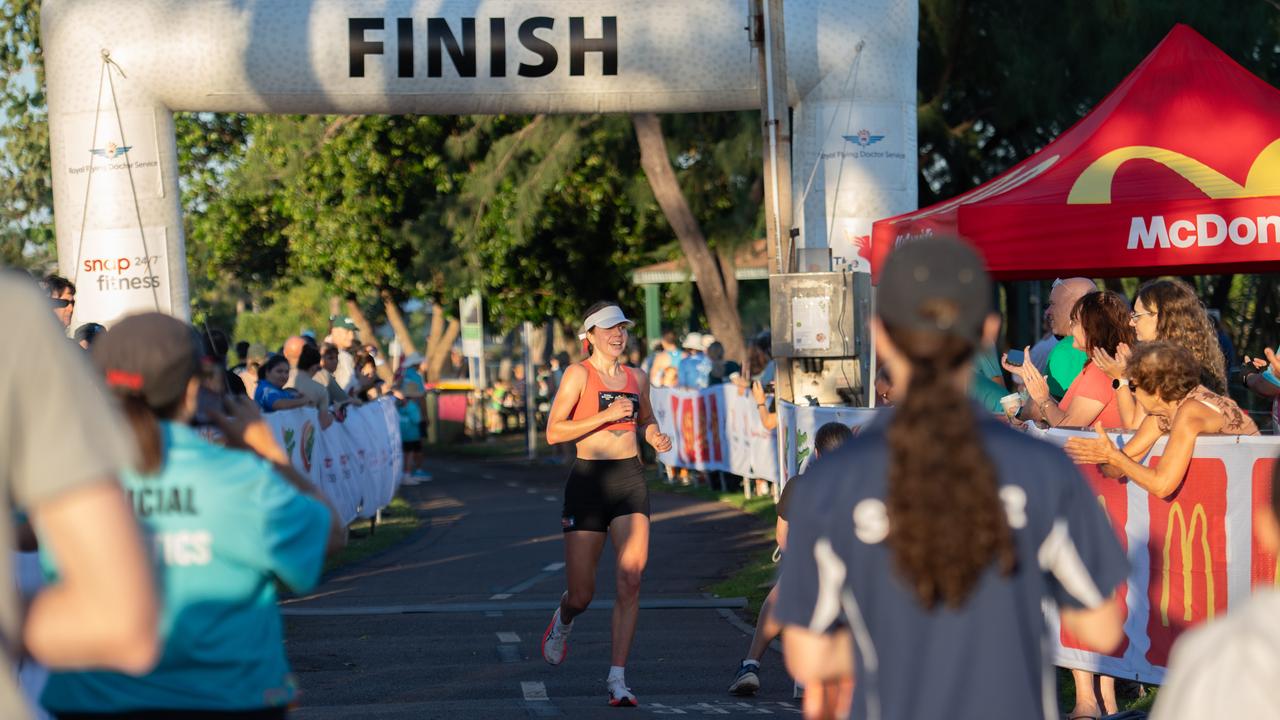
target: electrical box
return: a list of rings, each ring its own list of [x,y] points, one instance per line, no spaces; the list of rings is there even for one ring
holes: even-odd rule
[[[870,318],[870,276],[865,273],[841,272],[779,274],[769,276],[773,357],[798,358],[849,358],[866,356],[865,332],[859,332]]]
[[[871,350],[867,323],[871,315],[871,282],[868,273],[840,272],[801,273],[770,276],[772,347],[774,359],[791,361],[778,366],[791,368],[787,378],[788,393],[799,404],[840,405],[864,405],[866,401],[866,382],[869,375]]]

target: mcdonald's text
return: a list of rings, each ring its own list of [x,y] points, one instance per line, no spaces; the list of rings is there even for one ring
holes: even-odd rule
[[[1239,246],[1280,242],[1280,216],[1235,217],[1228,219],[1219,214],[1203,213],[1190,218],[1180,218],[1167,223],[1165,216],[1159,215],[1148,218],[1132,217],[1126,249],[1132,250],[1136,249],[1210,247],[1218,246],[1227,241]]]

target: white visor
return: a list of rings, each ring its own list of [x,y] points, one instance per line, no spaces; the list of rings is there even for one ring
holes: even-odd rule
[[[611,305],[597,311],[586,318],[583,324],[582,331],[579,335],[579,339],[585,340],[590,330],[595,327],[610,328],[620,324],[625,324],[629,327],[634,326],[634,322],[630,321],[617,305]]]

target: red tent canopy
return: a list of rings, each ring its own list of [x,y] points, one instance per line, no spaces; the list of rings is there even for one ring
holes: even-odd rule
[[[1280,92],[1247,71],[1189,27],[1179,24],[1099,106],[1042,150],[991,181],[941,204],[874,223],[871,264],[877,274],[893,245],[932,234],[958,236],[974,244],[983,254],[994,277],[1006,279],[1077,275],[1104,276],[1280,270]]]

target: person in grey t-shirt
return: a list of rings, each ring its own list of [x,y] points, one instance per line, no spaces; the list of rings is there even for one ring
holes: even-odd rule
[[[963,242],[929,239],[904,244],[893,251],[881,274],[875,333],[878,352],[893,379],[895,408],[814,467],[791,497],[789,545],[779,578],[776,617],[782,625],[787,668],[804,686],[807,717],[838,717],[851,702],[853,718],[902,720],[948,718],[1057,719],[1056,685],[1047,649],[1050,644],[1042,604],[1057,604],[1064,626],[1088,647],[1108,652],[1123,639],[1122,613],[1114,590],[1127,579],[1128,565],[1109,522],[1076,467],[1059,448],[1015,431],[975,409],[965,398],[975,348],[995,338],[1000,320],[991,310],[991,285],[979,257]]]
[[[0,493],[10,501],[0,515],[0,537],[13,537],[14,514],[24,511],[30,518],[42,545],[56,557],[62,572],[61,581],[41,589],[27,609],[24,623],[13,582],[0,586],[0,636],[5,640],[0,657],[0,718],[28,718],[28,712],[15,681],[16,652],[21,648],[49,668],[111,668],[140,674],[153,666],[158,653],[154,581],[141,535],[116,476],[133,459],[122,428],[124,421],[112,407],[81,350],[68,341],[60,324],[49,311],[48,301],[30,280],[10,271],[0,271],[0,304],[7,309],[10,341],[0,347]],[[10,553],[0,553],[0,577],[11,578]]]

